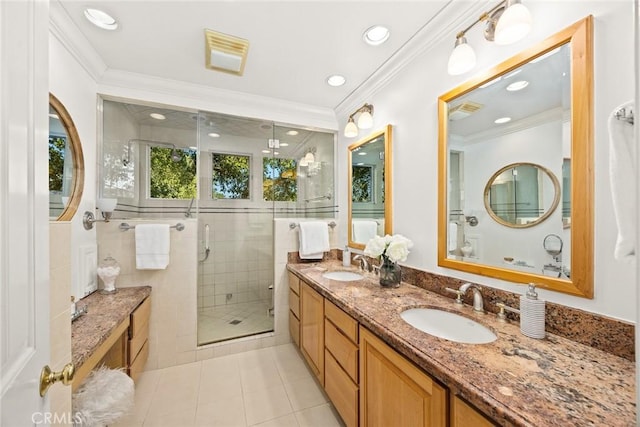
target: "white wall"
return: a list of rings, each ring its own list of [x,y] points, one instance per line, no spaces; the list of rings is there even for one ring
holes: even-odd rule
[[[636,321],[634,266],[614,261],[613,254],[616,233],[609,185],[607,117],[616,106],[633,97],[633,17],[631,1],[526,1],[534,19],[534,29],[524,40],[509,46],[498,46],[483,40],[481,24],[469,32],[467,38],[477,52],[478,64],[474,71],[461,76],[448,76],[447,61],[453,47],[456,32],[472,22],[472,18],[456,27],[418,56],[392,78],[375,88],[362,88],[366,97],[357,94],[348,102],[349,106],[367,102],[375,105],[374,129],[380,129],[389,122],[393,125],[393,140],[394,232],[403,234],[415,242],[406,264],[417,268],[519,293],[523,292],[523,286],[503,281],[437,267],[437,152],[438,148],[437,97],[469,79],[476,71],[488,69],[518,52],[535,44],[590,14],[595,17],[595,258],[595,296],[592,300],[541,290],[539,295],[547,300],[629,321]],[[346,147],[354,141],[340,135],[338,143],[338,176],[347,175]],[[346,182],[342,181],[340,188],[341,206],[346,206]],[[351,111],[341,111],[339,118],[342,130]],[[340,223],[346,222],[346,210],[340,212]],[[346,234],[341,234],[341,240],[346,242]]]

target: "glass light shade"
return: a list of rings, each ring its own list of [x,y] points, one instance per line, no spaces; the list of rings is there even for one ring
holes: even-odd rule
[[[358,128],[363,129],[368,129],[372,127],[373,125],[373,119],[371,113],[367,111],[361,113],[358,119],[357,126]]]
[[[448,73],[451,75],[459,75],[467,72],[476,66],[476,56],[473,48],[469,45],[464,37],[460,37],[456,41],[455,47],[448,61]]]
[[[496,26],[495,33],[495,43],[499,45],[505,45],[517,42],[526,36],[532,28],[532,18],[528,9],[517,0],[507,1],[506,8],[499,20]]]
[[[114,211],[117,204],[117,199],[115,198],[99,198],[97,201],[97,207],[103,212],[112,212]]]
[[[304,158],[308,164],[309,163],[315,162],[315,157],[313,153],[312,152],[308,152],[305,156]]]
[[[300,160],[299,163],[300,166],[303,167],[307,167],[308,165],[308,163],[304,155]]]
[[[349,138],[356,137],[358,134],[358,129],[354,121],[352,119],[346,124],[344,132],[344,136]]]

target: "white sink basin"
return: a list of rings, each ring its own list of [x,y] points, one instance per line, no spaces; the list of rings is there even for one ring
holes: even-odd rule
[[[416,308],[407,310],[401,313],[402,319],[414,327],[429,334],[452,341],[456,342],[472,344],[483,344],[495,341],[497,337],[491,330],[480,324],[466,317],[442,310],[425,308]]]
[[[332,271],[330,272],[323,273],[323,277],[331,280],[342,281],[354,281],[359,280],[365,277],[360,274],[348,271]]]

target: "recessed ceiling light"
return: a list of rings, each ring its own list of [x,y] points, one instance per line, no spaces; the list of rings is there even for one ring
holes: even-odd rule
[[[285,133],[288,135],[293,136],[298,135],[299,132],[295,130],[290,130]]]
[[[290,145],[289,144],[284,142],[280,143],[281,148],[282,147],[286,147]]]
[[[208,136],[213,138],[217,138],[220,137],[220,134],[213,132],[209,133],[208,132]]]
[[[263,151],[261,152],[266,154],[271,152],[272,151],[268,150],[264,149],[266,150],[261,150]]]
[[[521,90],[525,88],[529,85],[529,82],[525,80],[521,80],[513,83],[507,86],[507,91],[517,91]]]
[[[59,119],[59,116],[58,115],[53,113],[49,113],[49,117],[53,119]]]
[[[274,151],[274,155],[279,155],[280,153],[276,151],[275,153]]]
[[[151,117],[157,120],[165,120],[166,118],[163,114],[157,113],[151,113],[150,116]]]
[[[364,41],[370,45],[376,46],[381,44],[385,42],[389,37],[390,33],[388,28],[378,25],[376,25],[369,28],[364,32],[363,37]]]
[[[363,156],[367,154],[368,153],[364,152],[360,151],[362,152],[358,152],[358,156],[359,155]]]
[[[365,164],[362,162],[360,162],[355,165],[361,166]]]
[[[503,117],[495,120],[494,123],[499,124],[507,123],[507,122],[511,121],[511,118],[509,117]]]
[[[189,146],[189,149],[194,150],[194,151],[198,149],[197,148],[196,146]]]
[[[335,74],[330,76],[327,79],[327,84],[334,87],[338,87],[344,85],[347,79],[343,76],[338,74]]]
[[[93,24],[100,28],[108,30],[114,30],[118,28],[118,24],[116,20],[111,16],[107,13],[101,10],[92,8],[85,8],[84,13],[85,17]]]

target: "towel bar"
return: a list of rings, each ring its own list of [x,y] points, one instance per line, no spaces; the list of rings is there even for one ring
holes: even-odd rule
[[[332,229],[334,229],[335,228],[337,224],[333,221],[332,221],[326,225]],[[289,224],[289,228],[292,230],[296,228],[299,224],[293,222]]]
[[[134,226],[132,226],[127,223],[121,223],[118,228],[122,231],[126,231],[135,228],[135,224]],[[185,228],[184,224],[180,223],[178,223],[175,225],[170,226],[170,228],[174,228],[178,231],[183,231]]]

